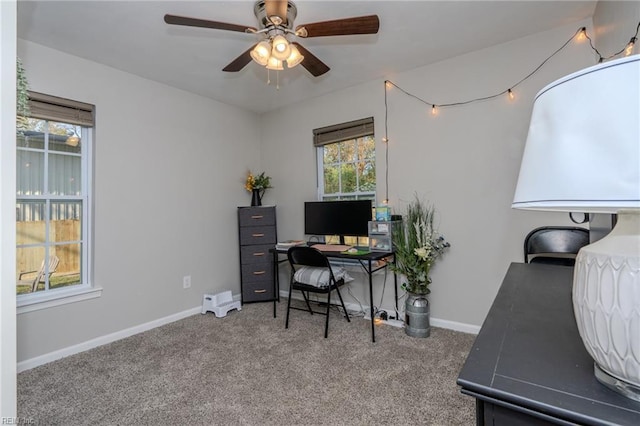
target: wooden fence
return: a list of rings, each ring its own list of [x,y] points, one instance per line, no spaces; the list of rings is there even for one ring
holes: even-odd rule
[[[59,257],[59,264],[55,274],[80,273],[81,243],[71,243],[67,244],[50,246],[50,254]],[[50,222],[50,242],[78,241],[81,239],[81,222],[77,220],[58,220]],[[44,221],[17,221],[17,245],[36,244],[43,244],[46,230]],[[17,273],[38,270],[45,256],[45,250],[44,245],[33,247],[23,247],[17,249]]]

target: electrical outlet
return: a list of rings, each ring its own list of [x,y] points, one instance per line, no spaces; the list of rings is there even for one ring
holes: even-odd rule
[[[191,286],[191,276],[189,275],[183,277],[183,288],[186,289],[190,288]]]

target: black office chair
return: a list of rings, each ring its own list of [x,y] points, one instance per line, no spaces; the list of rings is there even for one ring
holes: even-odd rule
[[[575,257],[580,249],[584,246],[589,244],[589,230],[584,228],[576,227],[550,226],[535,228],[527,235],[524,241],[524,259],[525,263],[540,263],[570,266],[574,266],[575,262]]]
[[[338,295],[347,320],[351,322],[340,292],[339,287],[345,284],[345,276],[336,277],[326,256],[321,252],[315,248],[303,246],[290,247],[287,253],[288,259],[291,266],[291,275],[285,328],[288,328],[290,309],[294,309],[307,311],[311,314],[315,313],[326,315],[324,338],[328,337],[328,331],[331,293],[334,289]],[[326,303],[327,307],[326,312],[313,311],[309,302],[308,293],[316,293],[327,294],[327,299]],[[307,306],[307,309],[291,307],[291,298],[293,289],[301,291]]]

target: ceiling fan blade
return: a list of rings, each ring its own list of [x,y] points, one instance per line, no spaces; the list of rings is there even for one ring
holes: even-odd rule
[[[250,54],[251,50],[256,46],[254,45],[247,50],[235,59],[224,68],[223,67],[223,71],[228,72],[237,72],[243,69],[252,59]]]
[[[319,59],[305,48],[296,42],[292,42],[293,45],[295,45],[304,58],[301,65],[314,76],[317,77],[324,74],[330,70],[328,66]]]
[[[287,21],[287,0],[265,0],[265,9],[267,18],[271,19],[271,17],[275,16],[279,17],[282,23],[286,25]]]
[[[301,25],[296,28],[296,34],[301,37],[317,37],[362,34],[376,34],[379,29],[379,19],[377,15],[363,16],[336,20],[319,22]]]
[[[198,27],[241,32],[256,32],[257,28],[227,23],[193,18],[192,18],[166,14],[164,17],[164,21],[168,24],[186,26]]]

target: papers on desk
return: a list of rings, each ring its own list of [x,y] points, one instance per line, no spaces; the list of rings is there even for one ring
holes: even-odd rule
[[[278,242],[276,245],[276,249],[279,250],[287,250],[291,247],[295,246],[306,245],[306,242],[302,240],[286,240],[284,241]]]
[[[348,250],[341,252],[343,254],[358,255],[362,255],[371,253],[371,251],[367,248],[355,248],[355,247]]]
[[[311,247],[313,247],[321,251],[332,252],[343,252],[348,250],[352,248],[353,247],[349,245],[327,244],[315,244]]]

